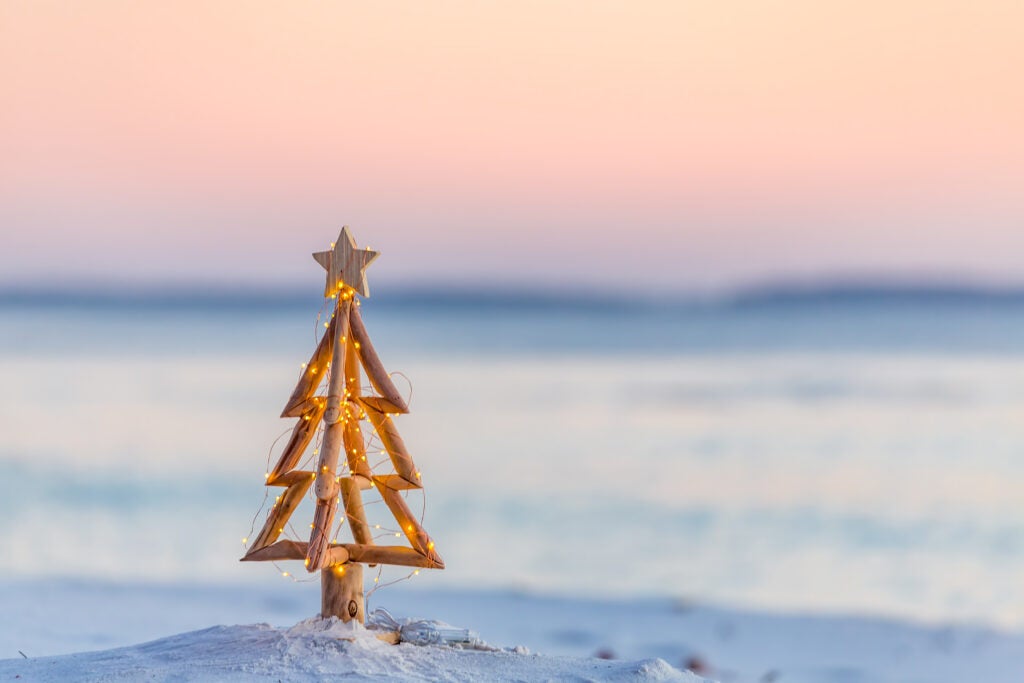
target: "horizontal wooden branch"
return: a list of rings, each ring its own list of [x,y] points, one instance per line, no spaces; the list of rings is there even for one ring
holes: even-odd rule
[[[266,561],[305,560],[308,550],[308,543],[290,540],[282,540],[258,550],[251,550],[239,561]],[[348,546],[344,544],[331,544],[326,553],[327,561],[325,566],[331,566],[337,564],[343,564],[349,561],[349,553]]]
[[[382,564],[444,569],[444,564],[440,557],[435,554],[428,556],[423,555],[411,548],[402,546],[367,546],[355,544],[346,544],[350,562],[360,562],[368,564]]]
[[[240,561],[267,561],[290,560],[299,560],[305,558],[308,544],[304,542],[300,542],[289,540],[282,540],[259,549],[250,549]]]
[[[410,482],[399,475],[391,474],[387,475],[374,476],[373,479],[375,485],[384,487],[394,491],[399,491],[423,488],[421,484],[418,480],[415,482]]]

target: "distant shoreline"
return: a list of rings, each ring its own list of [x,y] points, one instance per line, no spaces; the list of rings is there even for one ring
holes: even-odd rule
[[[1024,287],[993,287],[977,285],[824,283],[820,284],[784,284],[749,287],[714,296],[675,294],[661,296],[653,294],[629,296],[622,293],[573,290],[564,293],[515,289],[508,287],[436,286],[379,288],[374,290],[374,306],[390,308],[427,308],[511,310],[519,309],[624,312],[629,310],[730,309],[754,309],[784,307],[860,306],[869,305],[984,307],[1024,307]],[[70,290],[49,287],[9,286],[0,288],[0,308],[46,308],[113,309],[148,308],[194,310],[243,309],[292,310],[320,306],[318,294],[296,288],[269,289],[175,286],[82,287]]]

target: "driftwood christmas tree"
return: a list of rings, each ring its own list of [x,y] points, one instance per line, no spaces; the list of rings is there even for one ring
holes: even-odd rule
[[[297,419],[292,433],[274,468],[266,476],[266,486],[283,487],[263,526],[242,561],[304,560],[307,572],[321,571],[322,593],[322,615],[364,621],[363,577],[362,564],[383,564],[442,569],[444,565],[431,540],[405,502],[405,491],[421,488],[421,477],[393,421],[394,416],[409,411],[374,349],[360,315],[358,296],[369,297],[365,270],[379,254],[367,249],[358,249],[346,225],[331,250],[312,254],[327,273],[324,296],[333,302],[333,313],[325,332],[280,416]],[[410,546],[377,545],[363,509],[362,491],[375,488],[397,522]],[[312,489],[316,505],[308,541],[279,540],[295,510]],[[361,424],[366,419],[390,457],[394,472],[380,475],[372,470]],[[322,437],[314,470],[297,469],[322,425]],[[351,531],[353,543],[336,543],[332,532],[339,509]],[[363,396],[361,370],[365,371],[376,394]],[[326,395],[317,393],[326,380]]]

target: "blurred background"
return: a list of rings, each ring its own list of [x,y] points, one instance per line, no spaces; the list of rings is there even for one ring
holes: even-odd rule
[[[410,582],[426,588],[505,588],[585,596],[654,595],[779,610],[840,611],[1020,626],[1024,621],[1024,281],[1018,263],[1024,250],[1024,118],[1022,5],[1010,2],[784,3],[608,2],[429,3],[11,2],[0,3],[0,457],[6,474],[0,565],[9,580],[70,576],[116,582],[291,584],[272,566],[237,563],[260,507],[271,444],[291,424],[277,417],[316,341],[323,271],[311,258],[349,224],[360,244],[383,252],[367,273],[373,294],[361,309],[381,357],[412,399],[399,427],[425,478],[424,520],[448,566]]]

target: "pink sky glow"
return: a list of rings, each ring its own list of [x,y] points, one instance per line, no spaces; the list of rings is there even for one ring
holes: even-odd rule
[[[1017,2],[628,2],[576,1],[460,2],[176,2],[7,0],[0,9],[0,284],[49,281],[55,271],[87,281],[205,282],[268,285],[303,282],[315,268],[306,252],[323,248],[346,222],[360,241],[385,253],[374,269],[379,281],[518,282],[522,279],[592,285],[628,270],[642,288],[705,289],[759,281],[863,273],[949,275],[1024,283],[1024,4]]]

